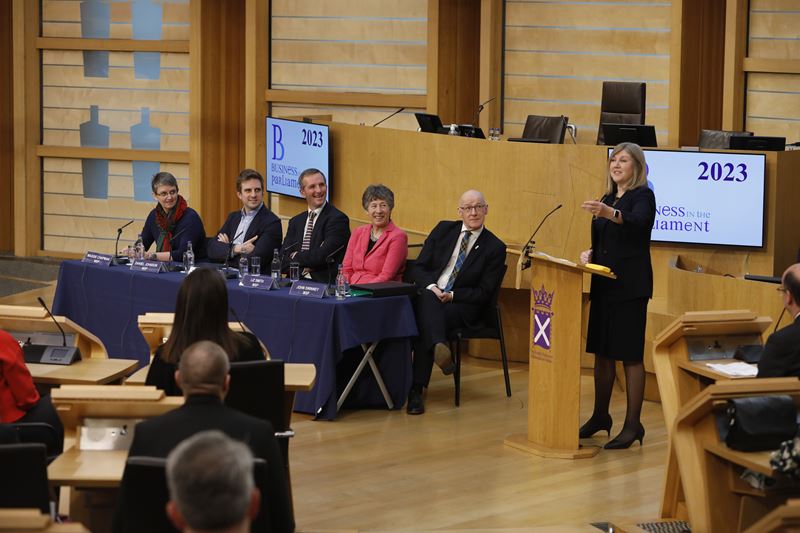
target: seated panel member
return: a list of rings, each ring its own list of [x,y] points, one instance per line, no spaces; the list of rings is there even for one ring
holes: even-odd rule
[[[237,261],[242,254],[260,257],[262,268],[268,269],[273,257],[274,250],[281,248],[282,228],[279,218],[263,204],[264,179],[256,170],[245,169],[238,175],[236,183],[237,195],[242,203],[242,208],[230,213],[219,231],[216,239],[209,239],[207,246],[207,254],[210,259],[221,261]]]
[[[152,243],[156,243],[155,252],[146,255],[147,259],[162,261],[182,261],[189,242],[192,242],[194,252],[196,257],[204,257],[205,232],[201,218],[196,211],[189,207],[185,199],[180,195],[176,178],[170,172],[160,172],[154,175],[151,185],[154,197],[158,203],[148,216],[142,230],[142,238],[145,250],[149,249]]]
[[[796,263],[787,268],[782,277],[782,286],[777,290],[781,292],[784,307],[793,319],[791,324],[777,331],[768,337],[758,365],[758,377],[779,377],[800,376],[800,263]]]
[[[391,216],[394,205],[394,195],[388,187],[380,184],[367,186],[362,197],[362,204],[372,223],[360,227],[354,231],[349,241],[343,264],[343,272],[350,283],[369,283],[391,281],[401,281],[407,256],[407,235],[393,224]]]
[[[263,458],[267,463],[269,493],[262,496],[268,500],[270,530],[279,532],[292,531],[294,527],[285,467],[273,427],[270,422],[240,412],[225,405],[223,400],[230,387],[229,359],[222,347],[212,341],[201,341],[188,347],[181,356],[179,368],[174,377],[183,391],[185,402],[182,406],[163,415],[143,421],[136,425],[128,456],[166,457],[179,443],[201,431],[217,429],[234,439],[246,443],[256,457]],[[124,476],[118,501],[124,501],[125,480]]]
[[[285,261],[284,270],[288,270],[288,261],[293,260],[298,262],[305,276],[320,282],[327,282],[336,278],[337,264],[341,263],[350,234],[348,216],[326,201],[327,187],[325,176],[317,169],[311,168],[303,171],[298,178],[300,193],[307,203],[308,210],[297,215],[289,221],[282,254]]]
[[[240,333],[232,331],[228,324],[228,315],[229,309],[227,288],[224,278],[215,270],[207,268],[199,268],[186,276],[180,287],[177,295],[173,326],[167,341],[156,349],[146,377],[145,385],[153,385],[162,390],[168,395],[177,396],[181,395],[181,390],[173,377],[183,351],[193,343],[203,340],[210,340],[222,346],[232,361],[260,360],[265,358],[260,344],[256,336],[248,332]]]
[[[458,209],[461,221],[440,221],[425,241],[414,268],[413,278],[421,292],[415,302],[415,312],[419,334],[414,344],[413,379],[406,410],[410,414],[424,414],[423,390],[428,386],[434,359],[445,374],[450,374],[455,370],[447,339],[447,331],[455,328],[476,326],[480,324],[494,289],[500,284],[506,255],[506,245],[483,226],[489,207],[480,191],[468,190],[461,196]]]

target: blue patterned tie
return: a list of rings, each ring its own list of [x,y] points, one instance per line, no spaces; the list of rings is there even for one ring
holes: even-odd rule
[[[452,290],[455,280],[466,258],[469,240],[472,232],[465,230],[460,244],[459,251],[454,268],[444,289],[445,293]]]

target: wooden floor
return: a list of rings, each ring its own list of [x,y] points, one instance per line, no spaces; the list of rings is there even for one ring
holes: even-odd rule
[[[403,411],[369,410],[344,411],[335,422],[313,421],[309,416],[295,413],[292,424],[296,434],[289,447],[298,531],[438,531],[490,531],[494,533],[600,531],[589,524],[621,518],[657,518],[666,456],[666,435],[660,404],[645,401],[642,418],[647,432],[643,446],[620,451],[601,451],[595,458],[576,460],[543,459],[503,446],[503,437],[526,430],[527,390],[527,365],[511,363],[512,398],[505,397],[500,363],[468,358],[463,368],[461,408],[454,408],[452,379],[435,372],[426,400],[426,414],[412,417]],[[37,295],[52,303],[54,286],[0,299],[1,304],[35,305]],[[611,411],[615,422],[612,437],[620,430],[625,412],[625,393],[615,388]],[[581,420],[587,419],[591,410],[593,389],[591,377],[582,377]],[[604,433],[586,443],[603,444],[606,438]]]

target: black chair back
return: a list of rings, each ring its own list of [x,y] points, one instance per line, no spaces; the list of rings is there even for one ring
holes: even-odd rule
[[[166,505],[170,499],[166,478],[166,459],[151,457],[128,457],[114,515],[113,528],[114,533],[140,532],[145,531],[155,533],[172,533],[178,531],[169,520],[166,513]],[[267,492],[267,462],[260,458],[254,458],[254,481],[262,496],[259,513],[255,520],[251,522],[251,532],[270,532],[269,519],[269,496]]]
[[[18,442],[25,443],[43,443],[46,447],[46,454],[48,464],[54,460],[63,450],[63,438],[52,425],[41,422],[29,422],[27,423],[15,423],[11,424],[17,434]]]
[[[51,500],[47,474],[46,447],[40,443],[0,444],[0,508],[35,508],[47,515],[51,514],[50,504]]]
[[[258,418],[270,421],[276,432],[282,432],[290,429],[286,418],[285,399],[284,360],[271,360],[245,361],[232,362],[230,370],[230,388],[225,400],[226,405],[242,412]]]
[[[730,149],[730,138],[736,136],[752,136],[753,132],[741,131],[711,130],[706,129],[702,129],[698,141],[698,146],[701,148],[718,149]]]
[[[632,82],[604,81],[602,89],[601,108],[598,130],[597,145],[605,145],[605,140],[601,125],[605,123],[622,124],[644,124],[646,112],[646,82]]]
[[[549,143],[554,144],[563,144],[568,122],[568,117],[564,116],[550,116],[528,115],[523,132],[522,138],[527,139],[534,139],[545,140]]]

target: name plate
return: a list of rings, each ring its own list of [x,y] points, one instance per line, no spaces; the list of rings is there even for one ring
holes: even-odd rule
[[[324,297],[326,291],[327,285],[322,283],[306,280],[298,280],[293,283],[289,293],[296,296],[314,298],[320,299]]]
[[[136,259],[131,263],[130,270],[154,273],[166,272],[165,264],[159,261],[144,260]]]
[[[106,266],[110,266],[113,256],[109,254],[98,253],[98,252],[87,251],[85,255],[81,261],[83,263],[87,263]]]
[[[263,276],[250,274],[246,274],[239,280],[239,286],[261,290],[268,290],[278,287],[274,287],[274,279],[270,276]]]

